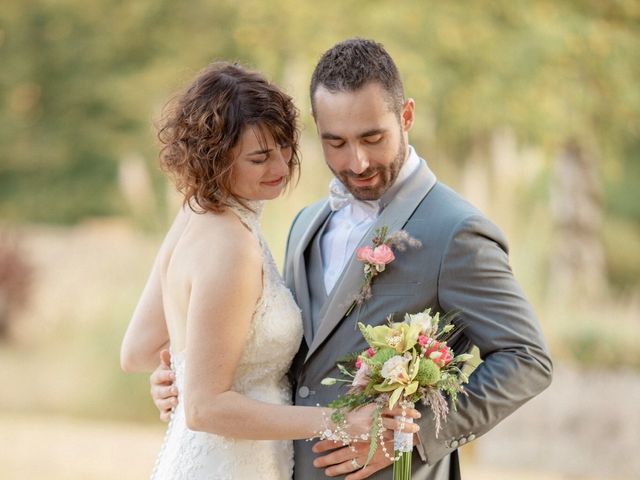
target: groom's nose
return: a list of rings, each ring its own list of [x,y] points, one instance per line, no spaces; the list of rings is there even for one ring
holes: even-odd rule
[[[349,169],[354,173],[359,175],[367,170],[369,166],[369,161],[365,151],[357,145],[351,149],[349,161]]]

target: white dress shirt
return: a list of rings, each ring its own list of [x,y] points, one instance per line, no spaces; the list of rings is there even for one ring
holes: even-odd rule
[[[404,182],[419,168],[420,160],[414,149],[410,145],[408,157],[401,169],[394,183],[380,200],[364,201],[354,199],[342,208],[332,213],[323,234],[320,245],[322,258],[325,288],[328,295],[331,292],[362,238],[374,223],[378,216],[399,190]]]

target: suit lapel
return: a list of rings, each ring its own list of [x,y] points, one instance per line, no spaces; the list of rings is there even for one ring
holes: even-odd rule
[[[363,237],[358,246],[359,247],[370,244],[374,236],[375,230],[385,225],[389,227],[389,233],[393,233],[404,226],[417,206],[436,182],[435,176],[422,160],[419,169],[411,176],[380,215],[374,224]],[[307,354],[306,361],[325,340],[340,322],[360,289],[364,278],[363,264],[353,255],[331,293],[320,314],[321,322]]]
[[[324,202],[313,216],[308,226],[303,233],[299,242],[294,251],[293,264],[293,273],[296,296],[297,301],[302,313],[304,334],[307,345],[311,345],[311,339],[313,330],[312,326],[311,309],[311,305],[309,295],[309,288],[307,276],[307,267],[305,259],[305,252],[318,229],[319,229],[326,220],[331,211],[328,202]]]

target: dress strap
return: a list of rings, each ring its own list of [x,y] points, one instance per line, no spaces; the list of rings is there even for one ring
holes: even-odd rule
[[[243,201],[244,205],[232,198],[229,202],[229,207],[245,226],[256,234],[260,232],[260,219],[264,205],[264,201],[251,201],[245,200]]]

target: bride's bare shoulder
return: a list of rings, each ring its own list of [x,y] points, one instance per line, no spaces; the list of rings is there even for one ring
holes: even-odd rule
[[[191,212],[189,221],[182,247],[189,249],[192,254],[198,256],[202,255],[204,262],[207,258],[215,258],[217,262],[223,263],[230,262],[247,262],[258,264],[261,258],[260,247],[255,237],[233,212],[227,210],[220,213],[207,212],[203,213],[197,213]]]

